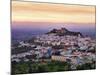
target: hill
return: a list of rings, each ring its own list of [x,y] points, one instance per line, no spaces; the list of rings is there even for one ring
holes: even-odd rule
[[[53,29],[49,32],[45,33],[48,34],[53,34],[61,36],[68,35],[77,36],[81,35],[79,36],[83,36],[82,33],[78,32],[69,31],[69,30],[65,28],[60,28],[62,29]]]

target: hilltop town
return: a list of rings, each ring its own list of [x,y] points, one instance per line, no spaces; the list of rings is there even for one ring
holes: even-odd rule
[[[27,41],[21,41],[16,45],[12,45],[12,53],[11,60],[12,62],[16,62],[18,63],[22,61],[26,62],[30,61],[35,62],[43,62],[47,63],[45,62],[55,61],[62,62],[66,62],[71,64],[71,68],[72,70],[76,70],[78,65],[82,65],[86,63],[95,64],[96,58],[95,52],[96,44],[96,40],[88,36],[87,37],[83,37],[82,33],[78,32],[73,32],[68,30],[64,28],[60,28],[62,29],[54,29],[49,32],[46,33],[42,35],[38,35]]]

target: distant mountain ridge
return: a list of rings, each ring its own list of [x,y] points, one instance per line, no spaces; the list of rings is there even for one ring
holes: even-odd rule
[[[53,34],[61,36],[68,35],[79,36],[79,34],[82,38],[83,37],[82,33],[78,32],[69,31],[69,30],[65,28],[60,28],[62,29],[53,29],[49,32],[45,33],[48,34]]]

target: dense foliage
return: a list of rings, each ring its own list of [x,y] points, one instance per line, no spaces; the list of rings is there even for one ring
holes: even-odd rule
[[[32,73],[37,73],[50,72],[56,72],[59,71],[57,72],[64,71],[71,71],[72,69],[71,68],[71,64],[66,62],[51,61],[49,62],[35,62],[29,61],[27,62],[19,62],[21,63],[12,62],[12,74],[19,74]],[[87,64],[79,65],[77,66],[77,70],[82,70],[91,69],[95,69],[95,64],[94,66],[95,62],[94,64],[92,63],[85,63]]]
[[[70,64],[65,62],[59,62],[55,61],[44,63],[46,62],[39,62],[35,63],[30,61],[31,62],[19,62],[21,63],[12,62],[12,74],[18,74],[31,73],[36,73],[49,72],[63,71],[67,71],[70,70]]]

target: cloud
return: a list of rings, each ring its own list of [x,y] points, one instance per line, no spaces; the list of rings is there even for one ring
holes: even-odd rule
[[[87,6],[75,5],[59,4],[54,4],[44,3],[28,2],[12,1],[12,21],[16,21],[21,22],[25,21],[34,22],[46,22],[61,23],[65,23],[63,22],[70,23],[95,23],[95,6]]]

